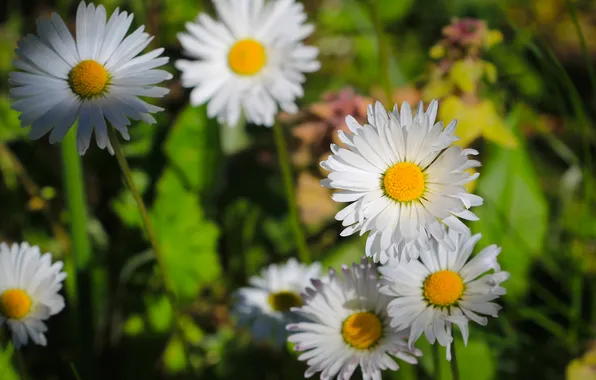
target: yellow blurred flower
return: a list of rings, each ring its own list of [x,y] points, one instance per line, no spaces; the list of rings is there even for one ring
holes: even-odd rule
[[[503,37],[502,33],[498,30],[489,30],[486,35],[485,40],[485,44],[486,48],[489,48],[495,45],[499,44],[503,41]]]
[[[484,71],[484,65],[483,61],[473,60],[470,59],[466,60],[460,60],[455,62],[451,68],[450,73],[450,78],[457,87],[462,91],[467,93],[474,92]]]
[[[596,380],[596,348],[592,347],[582,358],[575,359],[567,366],[566,375],[566,380]]]
[[[439,59],[444,57],[445,55],[445,47],[441,44],[437,44],[430,48],[429,54],[432,59]]]
[[[451,95],[443,100],[439,109],[439,119],[447,121],[457,118],[458,122],[455,133],[460,139],[456,144],[462,146],[467,146],[481,136],[501,146],[508,148],[513,148],[517,146],[517,140],[514,134],[507,127],[495,108],[494,103],[488,100],[482,100],[478,103],[474,104],[465,104],[459,97]]]

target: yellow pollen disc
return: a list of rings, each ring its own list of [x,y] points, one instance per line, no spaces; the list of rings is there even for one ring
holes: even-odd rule
[[[257,73],[262,69],[266,62],[266,52],[264,46],[256,40],[250,39],[244,39],[238,41],[233,45],[228,54],[228,63],[232,71],[240,75],[253,75]]]
[[[69,84],[73,92],[83,98],[91,98],[102,94],[109,83],[109,75],[106,69],[99,63],[93,60],[84,60],[77,64],[69,73]]]
[[[401,162],[388,169],[385,173],[383,179],[383,188],[386,194],[393,199],[400,202],[408,202],[418,199],[424,191],[425,185],[424,175],[420,167],[412,163],[406,162]]]
[[[32,304],[31,299],[26,292],[20,289],[8,289],[0,295],[0,311],[6,318],[13,319],[21,319],[27,316],[30,310]]]
[[[268,301],[273,310],[278,311],[289,311],[293,307],[297,307],[302,306],[302,299],[300,295],[293,292],[287,291],[280,291],[282,292],[272,293],[268,295]]]
[[[342,330],[342,335],[346,343],[355,348],[363,350],[367,349],[376,344],[382,335],[382,324],[379,318],[375,314],[368,312],[359,312],[349,316],[343,323]]]
[[[442,270],[429,275],[426,279],[423,286],[425,298],[432,304],[436,306],[450,306],[454,304],[462,297],[464,290],[464,284],[462,278],[458,273],[448,270]]]

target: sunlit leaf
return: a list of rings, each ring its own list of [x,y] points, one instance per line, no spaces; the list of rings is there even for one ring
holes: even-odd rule
[[[502,268],[511,273],[511,277],[505,284],[508,299],[518,299],[526,293],[529,283],[529,271],[534,259],[542,254],[547,225],[547,205],[545,197],[539,185],[537,176],[524,145],[520,144],[517,149],[506,149],[492,146],[483,163],[477,193],[484,198],[484,205],[473,210],[481,220],[471,223],[472,230],[483,234],[480,245],[496,244],[503,247],[499,259]],[[515,122],[514,116],[510,121]]]

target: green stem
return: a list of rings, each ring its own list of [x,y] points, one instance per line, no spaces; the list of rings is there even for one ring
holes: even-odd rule
[[[16,355],[17,369],[18,367],[19,376],[21,380],[27,380],[28,378],[26,367],[26,364],[24,358],[20,349],[14,348],[14,346],[13,346],[15,357]]]
[[[583,57],[586,64],[589,77],[594,93],[596,94],[596,73],[593,67],[592,61],[589,54],[586,41],[579,22],[575,8],[571,0],[566,1],[570,14],[571,18],[574,24],[579,40]]]
[[[572,293],[571,314],[570,318],[571,326],[571,330],[568,337],[570,347],[574,350],[573,354],[577,354],[577,350],[579,350],[579,334],[581,322],[582,306],[583,280],[580,269],[576,269],[576,273],[572,281]]]
[[[66,205],[69,213],[69,219],[71,238],[70,250],[65,252],[64,261],[68,277],[65,283],[66,292],[68,299],[68,308],[72,333],[75,346],[75,355],[81,355],[86,351],[81,348],[91,345],[93,327],[92,318],[81,318],[82,315],[88,315],[84,309],[86,304],[83,300],[88,298],[89,293],[84,291],[81,282],[88,271],[91,257],[91,245],[87,229],[88,224],[86,194],[81,159],[76,148],[76,128],[71,128],[63,140],[61,146],[63,166],[63,181]],[[85,355],[86,361],[91,365],[93,355]]]
[[[390,67],[390,49],[387,38],[383,29],[383,23],[380,16],[379,6],[380,0],[369,0],[371,16],[377,38],[380,66],[383,87],[386,99],[386,105],[392,106],[393,98],[393,90]]]
[[[167,266],[164,254],[159,245],[155,231],[145,204],[132,178],[132,172],[125,157],[122,147],[119,141],[114,128],[109,127],[108,130],[110,140],[114,150],[117,161],[121,169],[122,174],[126,184],[130,191],[137,205],[144,228],[154,252],[159,270],[160,275],[161,275],[166,296],[172,310],[174,318],[174,328],[175,332],[180,338],[183,345],[187,363],[190,363],[190,349],[186,340],[180,324],[180,316],[177,309],[178,302],[174,290],[172,283],[168,275]]]
[[[458,365],[456,351],[456,345],[454,341],[451,346],[452,354],[452,358],[450,362],[451,366],[452,380],[460,380],[460,377]]]
[[[436,380],[440,380],[441,378],[440,363],[440,356],[439,345],[437,344],[433,344],[432,347],[432,355],[434,370],[434,379]]]
[[[176,303],[172,285],[167,273],[167,269],[164,255],[157,240],[157,236],[154,229],[145,204],[132,178],[132,172],[125,157],[122,147],[115,133],[114,128],[108,128],[110,141],[114,149],[115,155],[123,176],[124,180],[132,195],[138,208],[145,231],[153,248],[165,287],[166,291],[169,296],[173,307]]]
[[[292,172],[288,152],[282,127],[278,120],[273,127],[274,136],[278,155],[278,160],[280,165],[291,221],[293,234],[298,251],[299,260],[305,263],[311,263],[311,256],[302,228],[296,198],[296,194],[294,186]]]

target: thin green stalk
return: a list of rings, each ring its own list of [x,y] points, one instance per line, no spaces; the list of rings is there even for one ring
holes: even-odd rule
[[[592,87],[592,89],[596,96],[596,73],[594,70],[590,55],[588,51],[587,44],[578,19],[577,14],[575,7],[571,1],[567,0],[566,2],[570,13],[571,18],[574,24],[580,43],[582,54],[586,64],[589,77]]]
[[[452,380],[460,380],[460,377],[458,365],[456,351],[456,345],[454,341],[451,346],[452,354],[452,358],[450,362],[452,376]]]
[[[144,202],[132,178],[132,172],[125,157],[122,147],[119,141],[114,128],[110,127],[108,130],[110,140],[114,150],[117,161],[121,169],[122,174],[126,184],[130,191],[137,205],[146,234],[153,249],[165,291],[166,296],[172,310],[174,317],[174,329],[176,334],[178,334],[183,344],[184,351],[187,359],[186,362],[190,364],[190,359],[188,343],[182,331],[180,324],[180,316],[177,309],[178,303],[171,280],[168,274],[165,256],[159,245],[156,234],[146,207]]]
[[[440,357],[439,344],[433,344],[432,347],[432,355],[434,371],[434,379],[436,380],[440,380],[441,378],[440,363]]]
[[[17,366],[19,374],[20,379],[23,380],[27,380],[28,378],[26,367],[26,364],[23,356],[21,350],[14,348],[14,352],[16,357]]]
[[[569,345],[572,350],[574,350],[573,354],[577,354],[580,348],[579,345],[579,334],[581,322],[582,308],[583,279],[581,273],[578,269],[577,272],[572,280],[572,286],[571,313],[570,317],[571,327],[568,337],[569,341]]]
[[[83,310],[86,303],[82,298],[89,298],[89,293],[84,292],[80,282],[83,274],[87,273],[91,257],[91,245],[87,229],[88,224],[86,194],[81,159],[76,148],[76,128],[71,128],[63,140],[61,146],[63,166],[63,181],[66,205],[69,213],[69,221],[71,237],[70,251],[65,253],[64,260],[66,270],[68,274],[68,278],[65,282],[66,293],[68,298],[68,307],[72,336],[75,346],[74,352],[79,356],[88,351],[82,348],[91,345],[93,327],[92,318],[80,318],[88,314]],[[92,355],[84,355],[87,361],[92,362]]]
[[[393,90],[390,67],[390,47],[386,36],[383,29],[383,23],[380,16],[379,6],[380,0],[369,0],[371,16],[377,38],[382,84],[385,94],[387,105],[391,106],[393,101]]]
[[[123,150],[115,133],[114,128],[108,128],[109,136],[112,145],[125,182],[131,193],[137,205],[145,231],[153,248],[165,287],[166,291],[169,296],[173,307],[176,303],[175,296],[172,290],[172,284],[169,278],[164,255],[157,240],[156,234],[144,202],[132,178],[132,172],[124,155]]]
[[[302,227],[296,200],[296,195],[286,142],[282,127],[278,120],[273,127],[274,136],[278,155],[278,159],[280,166],[290,215],[292,230],[297,248],[300,261],[304,263],[310,263],[312,260]]]

